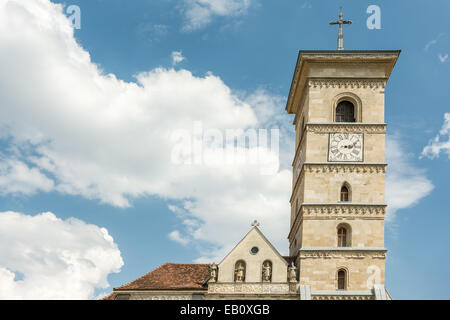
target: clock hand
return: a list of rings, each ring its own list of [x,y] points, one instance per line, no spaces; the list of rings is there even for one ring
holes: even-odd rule
[[[344,145],[343,148],[347,149],[351,149],[355,146],[351,144],[349,145]]]

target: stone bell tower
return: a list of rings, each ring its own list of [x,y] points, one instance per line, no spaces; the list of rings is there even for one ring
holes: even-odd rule
[[[293,165],[290,230],[288,237],[290,245],[290,255],[296,257],[296,264],[300,271],[299,279],[301,291],[312,299],[330,298],[334,296],[368,298],[387,298],[384,287],[386,250],[384,246],[385,188],[385,174],[386,170],[385,149],[386,124],[384,117],[384,100],[385,86],[401,51],[360,51],[334,50],[329,51],[300,51],[297,62],[286,107],[287,112],[295,115],[294,123],[296,131],[296,150]]]

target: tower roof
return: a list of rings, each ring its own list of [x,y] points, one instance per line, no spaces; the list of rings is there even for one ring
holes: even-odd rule
[[[303,94],[303,90],[308,79],[317,78],[356,78],[351,75],[346,76],[321,73],[320,77],[316,74],[311,75],[311,67],[318,64],[330,64],[334,65],[351,64],[360,64],[364,65],[371,64],[376,64],[381,65],[381,73],[370,75],[368,74],[364,77],[369,78],[388,79],[402,50],[300,50],[298,56],[297,62],[294,73],[286,106],[287,113],[296,113],[296,106]]]

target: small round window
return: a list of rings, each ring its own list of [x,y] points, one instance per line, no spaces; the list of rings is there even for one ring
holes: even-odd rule
[[[250,251],[251,253],[255,255],[256,254],[259,252],[259,248],[257,247],[252,247]]]

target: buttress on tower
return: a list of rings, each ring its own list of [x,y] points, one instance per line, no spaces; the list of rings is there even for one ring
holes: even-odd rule
[[[292,184],[290,230],[288,237],[290,246],[290,256],[296,257],[296,265],[300,271],[299,278],[300,288],[304,295],[325,298],[330,295],[363,296],[371,291],[386,298],[386,292],[384,288],[386,250],[384,246],[384,223],[386,210],[385,197],[385,176],[387,164],[385,158],[385,142],[386,126],[384,114],[385,88],[388,79],[401,51],[334,51],[300,51],[296,65],[286,108],[287,112],[295,115],[294,123],[296,131],[296,150],[293,162],[293,179]]]

